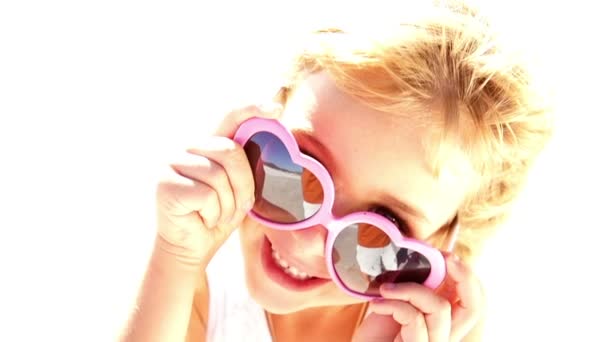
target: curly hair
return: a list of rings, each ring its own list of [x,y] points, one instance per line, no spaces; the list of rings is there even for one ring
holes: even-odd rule
[[[441,172],[442,162],[456,147],[465,153],[481,181],[470,192],[458,210],[460,232],[455,251],[463,258],[470,259],[478,253],[483,243],[508,216],[511,206],[523,187],[532,163],[551,137],[553,129],[552,111],[525,62],[503,44],[487,20],[476,10],[459,1],[434,1],[409,10],[399,22],[387,22],[347,27],[333,27],[313,32],[295,59],[285,86],[278,95],[278,100],[284,103],[288,100],[290,92],[307,75],[322,70],[332,78],[340,89],[373,108],[394,115],[418,112],[433,131],[433,141],[429,142],[429,161],[438,177]],[[445,238],[447,225],[432,238]]]

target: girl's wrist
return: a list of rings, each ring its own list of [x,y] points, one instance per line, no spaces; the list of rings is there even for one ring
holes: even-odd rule
[[[188,253],[184,253],[183,248],[174,245],[168,242],[160,236],[157,236],[154,245],[150,262],[150,266],[163,270],[185,274],[198,275],[201,271],[205,269],[207,263],[204,259],[199,257],[189,256]]]

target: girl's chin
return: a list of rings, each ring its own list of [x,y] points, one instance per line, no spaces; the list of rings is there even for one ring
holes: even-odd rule
[[[307,296],[303,294],[298,295],[291,294],[281,291],[272,291],[267,288],[261,287],[250,290],[250,294],[253,300],[267,312],[275,314],[289,314],[307,309],[330,306],[343,306],[362,303],[362,300],[340,293],[335,293],[315,296]]]
[[[348,295],[344,293],[331,282],[312,291],[291,291],[282,287],[266,276],[262,270],[260,270],[261,264],[249,269],[247,282],[250,295],[254,301],[260,305],[265,311],[275,314],[287,314],[315,307],[330,306],[340,306],[361,303],[362,300]]]

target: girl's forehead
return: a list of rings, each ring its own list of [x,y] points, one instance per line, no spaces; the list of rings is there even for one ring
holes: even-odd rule
[[[424,211],[434,225],[441,225],[452,216],[468,191],[471,183],[468,175],[457,167],[467,161],[456,154],[451,155],[452,160],[445,162],[445,169],[440,178],[435,177],[429,163],[427,143],[430,138],[430,129],[405,113],[401,116],[390,115],[371,109],[338,89],[327,76],[319,74],[309,77],[293,94],[293,102],[288,103],[284,119],[288,126],[309,132],[329,151],[332,164],[335,165],[334,176],[348,184],[348,190],[361,195],[376,193],[385,193],[413,204]]]
[[[328,75],[322,72],[309,75],[300,83],[289,102],[283,119],[288,126],[330,136],[337,134],[340,130],[357,131],[358,142],[365,143],[371,140],[374,145],[378,145],[380,141],[387,142],[396,153],[406,153],[406,147],[414,145],[422,152],[419,160],[425,163],[424,168],[430,171],[434,176],[449,177],[446,171],[450,171],[461,177],[476,175],[471,162],[460,146],[456,144],[439,145],[440,140],[443,133],[432,117],[431,109],[423,105],[405,110],[398,115],[375,110],[365,105],[360,101],[339,89]],[[328,126],[329,130],[322,130]]]

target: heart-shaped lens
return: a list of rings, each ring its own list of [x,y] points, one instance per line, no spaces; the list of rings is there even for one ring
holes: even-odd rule
[[[255,187],[255,201],[252,211],[264,219],[280,223],[296,223],[312,217],[319,209],[323,201],[323,190],[321,184],[314,174],[305,168],[293,162],[287,149],[280,139],[270,132],[258,132],[249,139],[244,146],[254,177]]]
[[[349,226],[342,230],[336,238],[333,248],[333,265],[337,275],[342,283],[352,291],[362,294],[375,296],[379,295],[379,288],[382,283],[389,283],[415,282],[422,284],[428,277],[431,271],[431,263],[424,255],[413,250],[395,245],[387,234],[379,228],[367,223],[357,223]]]

